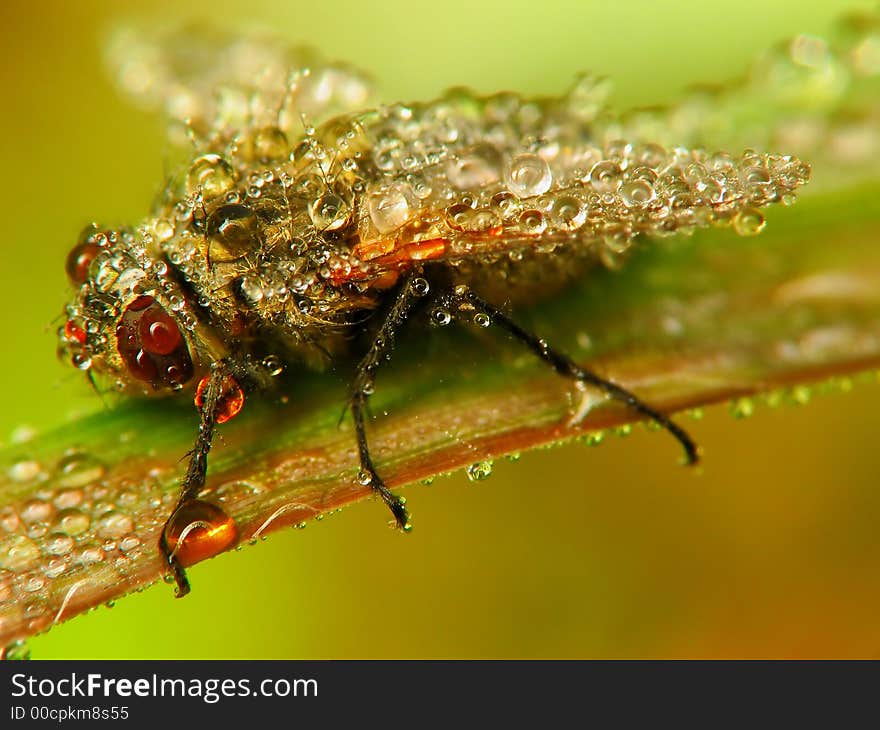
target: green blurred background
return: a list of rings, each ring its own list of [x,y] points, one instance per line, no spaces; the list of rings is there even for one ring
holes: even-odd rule
[[[384,528],[385,516],[378,505],[366,502],[302,531],[287,531],[244,551],[223,556],[191,569],[194,593],[181,602],[162,584],[63,625],[30,642],[34,657],[133,657],[228,658],[879,656],[880,648],[879,462],[874,437],[880,417],[880,385],[860,384],[851,394],[817,398],[805,408],[760,409],[746,421],[735,421],[722,406],[690,425],[705,450],[705,467],[697,476],[677,467],[666,439],[638,428],[632,437],[591,449],[579,445],[525,454],[517,464],[500,461],[490,480],[471,485],[462,473],[407,491],[418,528],[406,538]],[[3,114],[0,123],[6,220],[0,269],[0,305],[6,314],[0,440],[24,424],[41,430],[101,406],[80,375],[54,359],[56,317],[70,292],[63,273],[63,259],[84,222],[133,222],[143,216],[163,177],[163,125],[127,106],[115,94],[102,69],[99,49],[106,30],[121,19],[210,21],[228,27],[265,26],[334,57],[352,60],[379,79],[383,100],[430,98],[449,85],[470,84],[484,93],[509,88],[527,93],[560,93],[580,69],[613,76],[618,104],[648,104],[672,98],[686,83],[736,78],[756,51],[799,32],[824,33],[841,10],[872,5],[838,1],[705,3],[632,0],[626,3],[515,0],[476,3],[450,0],[421,7],[410,1],[359,2],[104,2],[6,2],[1,8]]]

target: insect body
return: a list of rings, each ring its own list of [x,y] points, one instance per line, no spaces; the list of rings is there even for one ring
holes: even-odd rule
[[[202,420],[176,509],[166,525],[160,545],[182,596],[189,590],[183,567],[198,557],[187,552],[184,539],[210,505],[199,501],[215,426],[236,415],[249,393],[265,388],[286,362],[332,358],[349,348],[353,334],[368,328],[373,337],[354,375],[349,402],[356,429],[362,483],[371,485],[404,530],[410,523],[403,500],[388,491],[370,456],[363,412],[381,364],[387,360],[402,326],[420,308],[441,325],[455,318],[501,327],[564,376],[597,388],[660,424],[680,442],[690,463],[698,458],[694,442],[681,428],[622,387],[587,370],[516,324],[506,312],[512,302],[550,293],[595,264],[618,265],[638,238],[731,223],[741,232],[757,232],[764,221],[757,209],[781,199],[807,180],[810,168],[796,158],[750,151],[737,156],[617,138],[614,118],[604,111],[596,83],[586,78],[560,100],[530,100],[506,93],[484,98],[456,89],[435,102],[350,111],[367,101],[362,77],[342,67],[306,61],[280,44],[233,40],[202,48],[199,74],[177,64],[180,48],[172,38],[149,58],[166,60],[138,76],[137,95],[164,103],[191,143],[190,156],[154,211],[139,227],[110,230],[89,226],[67,259],[67,272],[77,291],[60,334],[62,354],[80,369],[109,378],[123,392],[153,394],[186,392],[195,400]],[[222,523],[215,536],[222,548],[235,541],[235,530]],[[135,64],[146,51],[135,43],[128,50]]]

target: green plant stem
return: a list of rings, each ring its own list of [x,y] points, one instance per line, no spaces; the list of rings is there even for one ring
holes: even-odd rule
[[[671,412],[811,383],[880,366],[880,226],[870,205],[880,190],[869,186],[805,199],[796,208],[771,211],[768,230],[755,238],[740,238],[728,230],[716,230],[688,238],[646,243],[622,272],[596,270],[564,294],[519,313],[524,323],[583,363],[631,389],[657,408]],[[196,410],[186,399],[162,402],[128,401],[2,451],[0,461],[0,645],[30,636],[96,606],[156,581],[164,572],[156,541],[175,499],[184,458],[196,433]],[[498,456],[628,423],[635,415],[613,402],[579,391],[491,328],[478,341],[464,331],[411,331],[378,381],[370,433],[375,463],[392,488]],[[223,508],[235,521],[241,544],[370,496],[370,487],[358,484],[355,439],[347,417],[340,425],[351,363],[340,363],[336,373],[288,372],[274,392],[251,398],[242,414],[224,427],[212,453],[206,498]],[[596,398],[581,421],[571,419],[582,397]],[[377,503],[377,520],[388,518]],[[411,504],[418,529],[418,503]]]

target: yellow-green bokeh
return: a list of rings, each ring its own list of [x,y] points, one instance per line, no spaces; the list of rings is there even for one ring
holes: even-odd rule
[[[177,602],[162,584],[61,626],[30,643],[35,657],[437,657],[876,656],[880,651],[880,545],[878,539],[880,458],[874,445],[880,411],[880,385],[860,385],[852,394],[821,397],[805,408],[764,409],[743,423],[716,408],[692,427],[707,455],[699,476],[679,468],[668,440],[643,431],[593,450],[579,445],[525,454],[518,464],[500,462],[490,480],[470,485],[462,474],[407,490],[418,528],[406,538],[386,529],[383,508],[371,502],[192,569],[193,595]],[[869,3],[744,0],[732,3],[632,1],[625,3],[512,0],[505,2],[267,2],[9,2],[1,8],[3,110],[0,127],[4,212],[0,297],[5,322],[0,439],[24,424],[43,429],[65,422],[74,413],[103,407],[77,373],[54,360],[54,321],[69,293],[62,259],[83,224],[94,218],[111,224],[141,218],[162,181],[164,159],[161,124],[122,103],[102,72],[99,48],[104,32],[122,19],[210,22],[229,27],[262,26],[359,64],[380,80],[385,100],[432,97],[449,85],[468,84],[486,92],[508,88],[530,93],[560,93],[578,70],[595,70],[614,77],[620,103],[654,103],[669,98],[689,82],[727,79],[742,73],[750,56],[776,40],[803,31],[822,34],[840,10]]]

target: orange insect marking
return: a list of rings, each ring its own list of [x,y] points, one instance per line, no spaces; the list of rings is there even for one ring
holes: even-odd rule
[[[380,289],[389,287],[396,283],[399,273],[406,270],[408,263],[432,260],[440,258],[445,254],[448,241],[442,238],[432,238],[398,245],[393,241],[387,240],[357,244],[352,251],[360,257],[369,256],[369,262],[380,271],[364,271],[353,270],[347,274],[336,275],[331,279],[334,285],[338,286],[345,283],[363,281],[370,281],[370,285]],[[388,251],[381,255],[375,255],[375,251]]]
[[[379,257],[390,253],[394,251],[396,244],[392,239],[383,239],[379,240],[359,243],[353,247],[352,251],[354,255],[363,261],[370,261]]]

